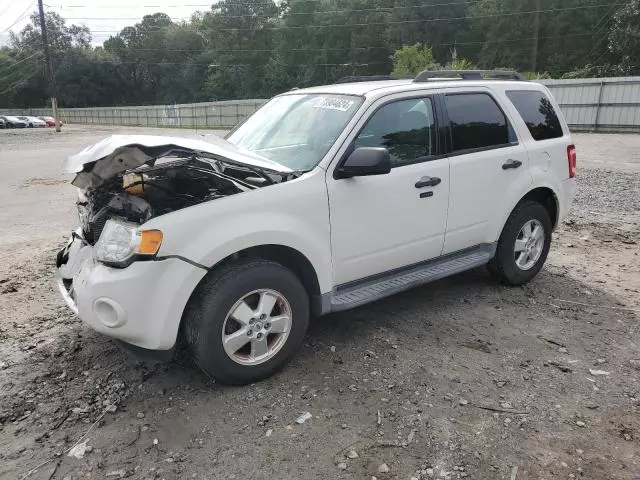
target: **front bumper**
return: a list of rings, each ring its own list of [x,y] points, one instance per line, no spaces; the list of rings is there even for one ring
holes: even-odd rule
[[[159,261],[137,261],[122,269],[108,267],[93,260],[93,248],[84,241],[80,232],[76,230],[65,248],[58,253],[56,279],[60,291],[65,301],[84,323],[99,332],[135,346],[150,350],[169,350],[174,346],[183,311],[192,292],[205,274],[205,270],[177,258],[172,258]]]

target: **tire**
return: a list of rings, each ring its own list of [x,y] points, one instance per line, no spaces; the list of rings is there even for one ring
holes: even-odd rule
[[[301,346],[309,321],[309,297],[298,277],[282,265],[269,260],[255,259],[236,262],[222,267],[209,273],[197,288],[187,306],[184,319],[184,337],[195,362],[206,374],[223,384],[242,385],[262,380],[281,370]],[[287,313],[290,319],[287,333],[264,333],[262,336],[270,351],[264,359],[254,355],[254,344],[260,332],[269,332],[268,328],[275,330],[276,321],[286,319]],[[223,335],[237,335],[238,342],[244,340],[244,333],[253,334],[250,341],[234,354],[228,354],[223,343]],[[274,324],[260,319],[256,298],[260,301],[264,296],[278,299],[270,310]],[[238,308],[244,297],[244,306],[250,306],[252,313],[249,320],[242,324],[231,317],[231,312]]]
[[[501,283],[516,286],[522,285],[529,282],[538,274],[545,262],[550,248],[552,231],[552,223],[548,212],[542,204],[532,201],[524,201],[515,208],[509,217],[504,227],[499,240],[494,258],[488,264],[489,271]],[[543,228],[542,234],[537,234],[539,240],[535,240],[536,234],[528,237],[522,235],[522,231],[526,226]],[[527,244],[526,238],[534,236],[534,240],[530,240],[531,246],[531,254],[526,249],[517,253],[515,248],[522,248],[523,244]],[[538,255],[537,244],[540,249]]]

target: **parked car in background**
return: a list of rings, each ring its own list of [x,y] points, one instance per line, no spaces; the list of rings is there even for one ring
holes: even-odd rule
[[[0,118],[0,129],[4,129],[6,125],[5,121],[1,116]]]
[[[45,122],[47,127],[55,127],[55,119],[54,117],[46,116],[40,116],[39,119]],[[64,124],[60,119],[59,122],[61,126]]]
[[[16,118],[18,118],[26,123],[27,127],[31,128],[38,127],[42,127],[42,128],[46,127],[46,122],[37,117],[29,116],[20,116]]]
[[[25,128],[27,125],[27,123],[17,117],[13,116],[1,116],[0,119],[4,120],[5,126],[5,128]]]

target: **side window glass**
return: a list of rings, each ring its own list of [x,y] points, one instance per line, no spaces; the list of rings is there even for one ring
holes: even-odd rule
[[[376,111],[365,125],[355,141],[355,147],[384,147],[389,151],[393,168],[427,160],[429,156],[436,155],[436,128],[434,111],[431,99],[412,99],[402,100],[385,105]]]
[[[516,90],[507,92],[507,96],[514,105],[523,119],[529,130],[534,140],[538,141],[562,137],[563,133],[559,118],[550,101],[544,93],[539,91]]]
[[[472,93],[470,94],[452,94],[445,97],[451,128],[454,152],[490,148],[497,148],[517,144],[517,138],[513,129],[502,111],[490,95],[482,93]]]

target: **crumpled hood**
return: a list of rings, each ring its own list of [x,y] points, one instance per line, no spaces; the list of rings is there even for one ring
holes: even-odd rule
[[[207,141],[196,139],[154,135],[112,135],[72,156],[68,157],[63,164],[63,173],[79,173],[72,183],[81,188],[97,185],[106,179],[118,173],[138,167],[154,159],[168,154],[174,151],[190,152],[203,157],[212,157],[238,164],[256,167],[283,174],[292,173],[291,169],[252,152],[241,149],[220,137],[213,135]],[[92,164],[91,168],[85,167]]]

